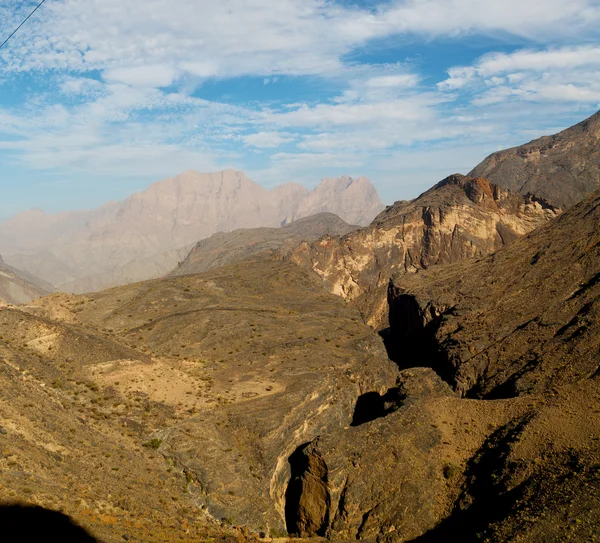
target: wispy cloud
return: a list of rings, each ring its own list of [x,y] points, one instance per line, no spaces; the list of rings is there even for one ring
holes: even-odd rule
[[[265,176],[265,181],[314,178],[333,172],[365,173],[392,180],[392,163],[401,176],[436,179],[441,170],[452,171],[470,157],[545,131],[600,106],[600,7],[596,0],[545,0],[388,0],[367,9],[327,0],[228,0],[221,2],[192,0],[52,0],[0,53],[0,88],[18,87],[23,93],[0,102],[0,153],[14,167],[83,175],[91,169],[98,175],[159,176],[192,167],[206,170],[229,166],[246,168]],[[480,56],[457,66],[440,52],[438,72],[428,71],[427,63],[407,59],[395,43],[411,43],[418,56],[418,44],[440,40],[456,45],[475,36],[489,43]],[[231,100],[226,92],[211,94],[212,85],[228,85],[228,90],[243,96],[243,78],[256,78],[266,97]],[[0,20],[11,28],[30,7],[30,2],[6,0],[0,4]],[[441,151],[420,163],[425,172],[418,176],[409,168],[411,152],[423,158],[426,144]],[[389,43],[393,54],[374,55],[369,48],[372,43]],[[294,86],[305,84],[317,89],[294,95]],[[387,200],[403,196],[390,191],[383,195]],[[447,152],[446,143],[462,152]],[[527,104],[526,120],[519,104]],[[351,54],[366,50],[364,59]]]

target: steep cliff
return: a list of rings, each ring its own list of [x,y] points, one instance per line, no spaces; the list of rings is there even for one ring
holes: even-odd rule
[[[398,361],[402,364],[403,354],[415,349],[430,353],[430,359],[423,357],[424,363],[432,365],[462,395],[494,398],[548,391],[561,384],[571,383],[597,375],[600,360],[600,205],[599,190],[555,220],[497,252],[473,262],[465,262],[421,272],[412,276],[401,275],[394,277],[389,290],[391,332],[395,336]]]
[[[357,304],[374,327],[381,327],[387,320],[386,290],[389,277],[394,273],[411,273],[438,264],[453,262],[489,253],[557,216],[559,210],[538,199],[514,194],[485,180],[454,175],[445,179],[411,202],[398,202],[378,215],[371,225],[340,238],[328,237],[313,243],[303,243],[290,257],[295,263],[313,270],[325,279],[331,291]]]

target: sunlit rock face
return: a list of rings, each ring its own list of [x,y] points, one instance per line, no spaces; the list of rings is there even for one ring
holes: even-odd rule
[[[524,197],[501,188],[485,179],[466,177],[458,174],[450,176],[411,202],[397,202],[378,215],[371,225],[340,238],[328,237],[313,243],[303,243],[290,258],[299,265],[312,269],[325,279],[331,291],[358,305],[373,326],[382,327],[387,321],[386,288],[392,273],[413,273],[437,264],[449,263],[485,254],[495,250],[557,216],[560,210],[535,197]]]

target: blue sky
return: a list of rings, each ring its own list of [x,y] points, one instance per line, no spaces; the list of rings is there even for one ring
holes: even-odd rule
[[[382,1],[268,0],[48,0],[0,53],[0,216],[4,217],[34,206],[50,212],[95,207],[109,200],[121,199],[159,179],[187,170],[212,171],[236,167],[267,188],[292,180],[313,188],[323,176],[366,175],[373,181],[385,203],[413,197],[450,173],[468,171],[489,153],[570,126],[600,109],[600,3],[596,0],[394,0]],[[0,0],[0,37],[7,36],[38,2],[27,0]]]

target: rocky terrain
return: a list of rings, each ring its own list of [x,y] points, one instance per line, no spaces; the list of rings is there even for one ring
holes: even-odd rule
[[[0,306],[0,518],[10,502],[24,502],[62,511],[102,542],[286,541],[290,536],[319,541],[363,540],[384,543],[600,542],[600,189],[563,211],[537,196],[515,194],[483,178],[452,175],[412,202],[398,202],[384,211],[367,227],[347,233],[348,225],[329,213],[278,228],[239,230],[203,240],[171,276],[84,295],[55,293],[19,306]],[[274,189],[288,202],[301,188]],[[337,183],[326,181],[323,190],[339,195]],[[313,242],[325,226],[333,234]],[[320,211],[313,201],[306,209]]]
[[[246,177],[241,171],[227,170],[222,172],[206,174],[190,171],[156,183],[121,202],[110,202],[95,210],[48,215],[39,210],[30,210],[0,223],[0,250],[9,264],[43,279],[62,291],[85,292],[164,275],[173,269],[197,242],[217,232],[226,232],[240,228],[277,227],[306,216],[322,212],[332,212],[351,224],[367,225],[383,207],[374,188],[366,178],[341,177],[336,179],[325,179],[312,191],[293,183],[282,185],[269,191]]]
[[[413,274],[399,274],[389,286],[390,320],[389,342],[400,371],[396,386],[382,394],[368,394],[359,399],[354,424],[306,443],[291,457],[293,509],[289,512],[288,526],[301,536],[325,535],[331,538],[422,542],[599,541],[600,505],[600,404],[598,307],[600,299],[600,191],[556,220],[493,254],[479,260],[438,267]]]
[[[578,124],[552,136],[545,136],[521,146],[494,153],[473,169],[468,175],[475,177],[484,177],[503,187],[522,194],[531,193],[543,198],[554,205],[566,208],[580,201],[587,195],[600,188],[600,111]]]
[[[319,274],[332,292],[341,296],[361,309],[370,324],[376,328],[382,328],[387,321],[386,291],[389,278],[393,273],[412,273],[438,264],[449,263],[489,253],[557,216],[560,210],[535,197],[524,197],[500,188],[484,179],[467,177],[456,174],[447,178],[414,200],[397,202],[378,215],[370,226],[341,237],[327,237],[312,243],[304,243],[295,250],[290,257],[292,261]]]
[[[0,255],[0,303],[9,304],[19,304],[28,302],[34,299],[48,294],[53,290],[52,286],[34,277],[27,273],[16,269],[6,264]]]
[[[140,283],[87,296],[55,294],[23,307],[0,309],[2,396],[0,400],[0,451],[0,500],[21,499],[47,506],[61,507],[81,524],[109,541],[118,541],[122,534],[144,541],[194,540],[200,534],[224,526],[242,525],[274,535],[285,534],[286,489],[290,476],[289,456],[303,443],[351,424],[357,398],[367,392],[383,393],[395,384],[397,367],[388,360],[381,341],[341,299],[325,292],[319,278],[292,264],[263,257],[207,273]]]
[[[312,242],[324,236],[342,236],[359,228],[350,225],[332,213],[321,213],[292,222],[279,228],[238,229],[231,232],[214,234],[209,238],[200,241],[170,275],[183,275],[203,272],[239,261],[261,253],[276,251],[282,255],[286,255],[303,241]]]
[[[327,292],[321,277],[292,263],[265,254],[204,273],[147,281],[86,296],[53,294],[25,306],[0,309],[0,452],[0,500],[24,500],[64,511],[103,541],[193,541],[206,537],[245,540],[264,534],[398,542],[487,541],[597,541],[600,518],[600,416],[598,317],[600,258],[598,232],[600,197],[599,193],[490,256],[395,276],[389,288],[390,322],[386,342],[395,362],[389,361],[380,338],[342,298]]]
[[[428,341],[436,369],[462,397],[504,398],[523,394],[547,393],[557,386],[576,382],[599,375],[600,357],[600,192],[596,192],[553,222],[517,240],[503,250],[478,260],[421,272],[410,276],[395,276],[389,288],[391,333],[395,337],[398,360],[402,365],[402,352],[408,352],[402,343],[416,341],[420,351]]]

